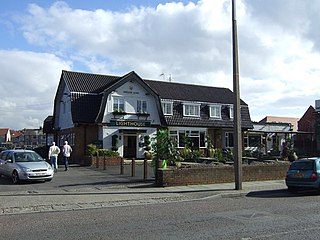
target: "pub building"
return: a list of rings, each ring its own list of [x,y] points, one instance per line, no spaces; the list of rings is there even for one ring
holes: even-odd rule
[[[143,79],[133,71],[123,76],[115,76],[69,71],[63,70],[55,97],[53,116],[49,116],[44,123],[44,131],[48,134],[53,134],[52,138],[61,146],[66,139],[73,148],[72,161],[81,163],[85,157],[87,145],[93,143],[104,149],[111,149],[114,143],[121,157],[128,158],[144,159],[144,138],[147,134],[151,139],[155,137],[158,129],[162,127],[167,127],[172,138],[176,140],[178,148],[185,148],[186,137],[192,149],[205,151],[207,147],[207,139],[210,138],[215,148],[233,148],[233,103],[234,95],[231,89],[163,81]],[[248,105],[241,99],[241,126],[243,131],[253,128]]]

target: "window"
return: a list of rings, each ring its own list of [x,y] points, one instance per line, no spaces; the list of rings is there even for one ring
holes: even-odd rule
[[[162,107],[164,115],[173,115],[173,103],[171,102],[172,103],[168,102],[162,102]]]
[[[229,113],[230,119],[233,119],[234,117],[234,109],[232,105],[230,105],[229,108]]]
[[[290,170],[314,170],[314,162],[312,161],[303,161],[301,162],[293,162],[290,167]]]
[[[184,112],[184,116],[186,116],[199,117],[200,115],[200,105],[194,104],[184,104],[183,106]]]
[[[176,131],[171,131],[170,130],[169,135],[174,144],[174,146],[176,146],[177,148],[178,144],[178,132]]]
[[[147,102],[144,100],[137,100],[137,112],[140,113],[147,113]]]
[[[232,147],[234,146],[233,133],[231,132],[226,132],[225,135],[225,147],[228,148]]]
[[[175,140],[178,146],[176,147],[182,148],[186,147],[186,145],[192,149],[206,148],[205,147],[205,131],[198,131],[181,130],[177,131],[170,131],[170,137]]]
[[[214,118],[218,118],[221,119],[221,105],[211,105],[210,108],[210,117]]]
[[[116,111],[121,112],[125,112],[124,105],[124,99],[115,97],[113,99],[113,109],[114,113]]]

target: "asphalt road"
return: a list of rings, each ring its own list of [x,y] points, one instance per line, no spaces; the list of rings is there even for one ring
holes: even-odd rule
[[[319,196],[312,192],[292,194],[285,189],[263,191],[254,191],[244,194],[214,194],[204,197],[200,196],[176,201],[127,204],[123,206],[107,206],[102,208],[66,211],[35,213],[6,215],[0,216],[0,239],[89,239],[93,240],[98,239],[282,239],[288,239],[292,240],[299,239],[318,239],[320,232],[320,209]]]
[[[86,167],[74,167],[67,172],[59,171],[52,182],[40,183],[25,183],[13,185],[9,178],[0,178],[0,239],[177,239],[317,239],[320,233],[320,208],[319,197],[316,193],[307,191],[294,194],[288,193],[283,181],[256,182],[244,183],[244,191],[233,191],[233,184],[222,184],[165,188],[157,188],[153,186],[152,171],[146,182],[143,179],[142,168],[137,167],[136,176],[132,178],[130,166],[125,166],[125,175],[120,175],[120,169],[116,167],[103,170]]]

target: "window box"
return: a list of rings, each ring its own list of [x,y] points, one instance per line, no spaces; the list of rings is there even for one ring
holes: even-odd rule
[[[141,116],[150,116],[150,114],[145,112],[141,113],[142,112],[138,112],[137,114],[136,112],[136,115]]]
[[[146,120],[150,115],[150,114],[146,112],[139,112],[135,114],[139,117],[137,118],[144,117]]]
[[[122,116],[127,115],[127,113],[122,111],[115,111],[111,113],[115,116],[114,117],[118,116]]]

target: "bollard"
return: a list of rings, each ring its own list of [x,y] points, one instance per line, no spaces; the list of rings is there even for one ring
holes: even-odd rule
[[[131,176],[134,177],[135,175],[135,160],[133,157],[132,162]]]
[[[99,168],[99,155],[97,154],[96,158],[95,156],[96,162],[96,168]]]
[[[106,169],[106,156],[104,155],[103,168],[105,171]]]
[[[124,158],[122,158],[120,164],[120,174],[123,175],[124,173]]]
[[[147,159],[144,159],[144,175],[143,179],[146,180],[147,178],[147,173],[148,175],[147,168]]]

